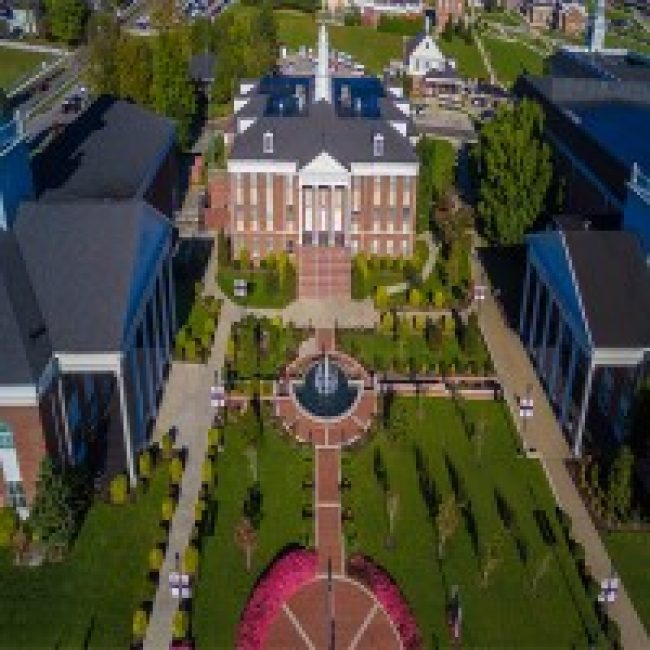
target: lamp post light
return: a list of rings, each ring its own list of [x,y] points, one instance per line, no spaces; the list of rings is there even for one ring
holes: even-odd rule
[[[522,420],[522,427],[524,434],[526,431],[527,420],[533,417],[534,411],[534,401],[532,395],[532,385],[528,384],[526,387],[526,396],[520,397],[519,404],[519,413]]]

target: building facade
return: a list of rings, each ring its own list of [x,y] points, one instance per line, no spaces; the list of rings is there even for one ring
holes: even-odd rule
[[[271,253],[285,251],[297,259],[300,296],[309,297],[349,295],[350,257],[358,253],[409,257],[413,254],[418,163],[413,146],[409,105],[397,91],[386,91],[376,78],[331,77],[327,32],[321,27],[317,69],[314,77],[278,76],[242,84],[241,95],[235,101],[237,129],[228,162],[230,221],[224,227],[231,239],[234,256],[245,250],[257,261]]]
[[[14,506],[25,517],[35,493],[39,465],[47,453],[62,467],[85,463],[98,481],[106,481],[119,472],[125,472],[133,486],[136,480],[136,455],[147,443],[163,387],[175,329],[175,297],[171,262],[174,246],[173,228],[165,212],[173,209],[175,176],[174,131],[171,122],[130,104],[102,98],[88,108],[24,168],[34,177],[35,196],[20,203],[7,226],[0,229],[0,503]]]

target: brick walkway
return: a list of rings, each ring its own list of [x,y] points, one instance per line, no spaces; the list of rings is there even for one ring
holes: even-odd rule
[[[525,432],[520,430],[524,447],[529,450],[535,449],[544,468],[557,502],[572,517],[574,537],[585,547],[586,561],[594,576],[598,580],[608,577],[612,569],[612,564],[605,547],[566,469],[565,459],[572,457],[570,450],[528,356],[516,332],[510,329],[492,296],[488,295],[479,310],[480,326],[505,392],[505,398],[512,412],[515,422],[519,421],[517,395],[523,395],[527,385],[531,385],[535,408],[534,417],[528,422]],[[621,628],[623,645],[626,649],[639,650],[650,647],[650,641],[624,587],[619,593],[617,601],[609,606],[609,612]],[[475,272],[474,277],[482,277]]]

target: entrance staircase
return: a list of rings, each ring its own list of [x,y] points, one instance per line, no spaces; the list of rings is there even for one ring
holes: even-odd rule
[[[351,295],[351,257],[349,249],[342,247],[323,247],[301,246],[298,252],[298,298],[330,298],[349,299]]]

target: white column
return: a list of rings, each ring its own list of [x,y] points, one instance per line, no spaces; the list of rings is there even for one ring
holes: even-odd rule
[[[526,267],[526,271],[523,288],[523,295],[519,321],[519,332],[523,340],[525,335],[524,330],[525,317],[527,310],[530,290],[531,270],[530,262],[527,258]]]
[[[548,332],[549,334],[550,319],[554,303],[553,299],[547,289],[546,311],[544,323],[544,328],[541,347],[541,355],[538,355],[537,363],[540,376],[547,377],[546,368],[548,361],[547,356]]]
[[[127,471],[131,487],[135,487],[137,481],[135,469],[131,435],[126,398],[126,391],[124,377],[124,357],[119,368],[115,375],[120,399],[120,409],[122,420],[124,442],[126,459]]]
[[[60,373],[57,380],[57,387],[61,412],[63,423],[64,435],[68,457],[68,461],[74,465],[74,460],[72,446],[67,409],[64,390],[63,391],[62,376]]]
[[[162,307],[163,328],[162,326],[163,340],[164,363],[167,364],[170,358],[170,341],[169,316],[169,306],[167,293],[164,281],[164,265],[161,269],[157,282],[157,289]]]
[[[589,361],[589,366],[584,388],[582,398],[580,413],[574,439],[574,445],[573,450],[574,456],[579,457],[582,453],[582,443],[585,424],[588,406],[591,394],[591,388],[593,381],[593,377],[595,369],[595,364],[592,356]]]
[[[146,436],[145,427],[146,429],[144,410],[143,397],[140,378],[140,373],[136,349],[132,348],[129,354],[130,362],[130,368],[133,378],[134,392],[136,401],[135,408],[136,416],[138,424],[138,438],[144,439]]]
[[[154,417],[156,414],[156,403],[155,384],[151,359],[152,350],[151,349],[151,334],[148,326],[147,311],[145,307],[142,320],[145,374],[147,380],[149,416]]]
[[[171,332],[173,336],[177,331],[176,310],[175,291],[173,277],[172,259],[170,254],[167,260],[167,270],[168,298],[171,315]]]
[[[564,393],[561,404],[560,417],[560,421],[562,426],[566,425],[567,412],[572,392],[577,362],[577,346],[575,341],[572,336],[571,341],[571,354],[567,377],[567,382],[564,388]]]
[[[539,308],[541,300],[542,286],[541,280],[538,273],[537,278],[534,302],[534,304],[531,321],[528,332],[527,348],[532,354],[535,340],[536,330]]]

